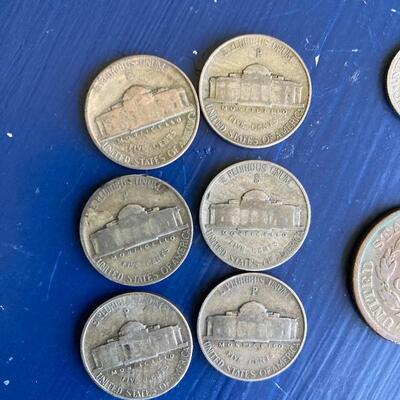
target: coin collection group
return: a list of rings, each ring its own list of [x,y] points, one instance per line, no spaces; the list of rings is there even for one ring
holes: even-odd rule
[[[192,143],[199,124],[200,108],[212,129],[228,142],[247,148],[266,148],[287,139],[305,119],[311,100],[311,80],[306,67],[298,54],[284,42],[265,35],[243,35],[225,42],[211,54],[201,73],[198,96],[187,76],[172,63],[155,56],[136,55],[123,58],[106,67],[96,78],[89,89],[85,106],[86,125],[94,143],[111,160],[129,168],[147,170],[165,166],[180,157]],[[311,215],[310,204],[304,188],[293,174],[279,165],[264,160],[248,160],[228,166],[209,183],[200,204],[199,221],[202,234],[210,249],[226,264],[247,272],[236,275],[218,284],[205,299],[198,315],[197,336],[202,352],[212,366],[230,378],[247,381],[267,380],[288,368],[298,356],[305,341],[307,326],[305,311],[299,298],[286,283],[260,272],[283,264],[299,250],[307,236]],[[86,257],[97,271],[114,282],[135,287],[153,284],[166,278],[176,271],[184,261],[191,247],[193,232],[191,212],[184,199],[171,185],[155,177],[143,175],[125,175],[104,184],[89,199],[82,213],[80,225],[80,238]],[[168,300],[148,292],[131,292],[110,299],[96,309],[85,324],[81,339],[81,355],[88,374],[99,387],[110,394],[123,399],[156,397],[172,389],[184,376],[190,364],[193,346],[191,331],[182,313]],[[400,239],[389,250],[384,250],[389,237],[372,232],[366,249],[359,254],[360,278],[354,278],[367,299],[375,253],[384,251],[388,267],[383,272],[383,282],[400,286],[400,270],[397,280],[388,273],[395,252],[400,252]],[[378,310],[372,301],[364,300],[385,329],[396,324]],[[400,213],[389,228],[400,232]],[[385,292],[386,300],[392,296],[390,288]],[[392,303],[400,309],[400,297]]]

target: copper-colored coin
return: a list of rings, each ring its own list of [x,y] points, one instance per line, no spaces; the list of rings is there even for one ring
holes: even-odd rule
[[[400,211],[395,211],[376,224],[365,238],[358,251],[355,263],[353,279],[353,285],[356,302],[361,313],[368,325],[381,336],[396,343],[400,343]]]

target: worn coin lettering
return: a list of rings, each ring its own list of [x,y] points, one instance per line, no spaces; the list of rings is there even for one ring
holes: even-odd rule
[[[185,319],[178,309],[165,299],[149,293],[128,293],[108,300],[95,310],[86,323],[81,338],[81,354],[84,365],[88,373],[97,385],[109,394],[124,399],[133,399],[137,398],[148,399],[156,397],[167,392],[177,385],[185,374],[189,366],[192,354],[193,344],[189,327]]]
[[[92,195],[84,209],[81,217],[80,230],[81,242],[86,255],[91,263],[98,271],[111,280],[127,285],[138,286],[146,285],[157,282],[165,278],[175,271],[183,262],[187,255],[192,242],[193,226],[190,211],[185,201],[174,188],[159,179],[148,176],[136,175],[129,175],[112,180],[101,187]]]
[[[268,269],[281,264],[295,254],[304,241],[308,231],[311,215],[309,200],[305,191],[301,184],[290,172],[279,166],[270,162],[254,160],[237,163],[225,169],[212,180],[205,192],[200,207],[200,224],[203,235],[207,243],[213,252],[226,263],[237,268],[251,271]]]
[[[270,378],[281,372],[294,362],[301,350],[306,336],[306,316],[301,302],[295,293],[285,284],[279,280],[270,276],[258,273],[247,273],[227,279],[212,290],[205,300],[200,310],[197,326],[197,333],[201,349],[211,365],[224,374],[232,378],[247,381],[254,381]],[[254,282],[257,282],[257,290],[254,290]]]
[[[173,161],[185,152],[193,140],[197,130],[199,121],[199,105],[196,93],[190,81],[182,71],[170,62],[153,56],[136,55],[117,60],[101,72],[90,87],[85,104],[85,116],[88,130],[95,144],[107,157],[124,166],[137,169],[151,169],[160,167]]]
[[[263,148],[278,143],[291,135],[300,125],[306,116],[311,98],[311,80],[305,64],[297,53],[286,44],[274,38],[263,35],[244,35],[232,39],[223,44],[214,51],[206,63],[201,74],[199,86],[200,103],[205,117],[214,130],[227,141],[243,147],[254,148]]]
[[[353,278],[353,285],[356,302],[361,313],[368,325],[383,337],[397,343],[400,343],[400,231],[400,211],[395,211],[383,219],[373,227],[359,248],[355,263]]]

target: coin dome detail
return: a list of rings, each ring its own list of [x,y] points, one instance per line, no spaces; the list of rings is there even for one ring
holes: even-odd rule
[[[258,302],[255,301],[251,301],[244,304],[240,307],[238,315],[244,316],[249,315],[257,317],[266,315],[267,313],[267,308],[262,304]]]
[[[139,214],[145,212],[145,208],[143,206],[136,204],[128,204],[119,211],[118,215],[118,219],[123,219],[133,214]]]
[[[257,64],[253,64],[249,65],[244,69],[243,70],[243,74],[248,75],[256,74],[261,75],[265,75],[269,76],[271,75],[271,71],[265,66],[261,64],[255,63]]]
[[[255,189],[247,192],[242,196],[242,202],[245,201],[259,201],[271,203],[271,199],[264,191],[256,189]]]
[[[142,86],[136,85],[129,87],[124,93],[122,97],[122,99],[124,102],[132,99],[137,96],[141,96],[151,92],[151,90]]]
[[[120,328],[119,332],[119,336],[122,336],[130,334],[130,333],[140,331],[145,329],[146,327],[145,325],[140,322],[136,321],[130,321],[128,322]]]

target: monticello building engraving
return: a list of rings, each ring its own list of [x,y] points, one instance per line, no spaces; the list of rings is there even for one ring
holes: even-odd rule
[[[141,245],[155,241],[163,237],[177,232],[187,228],[188,224],[184,224],[178,207],[170,207],[162,209],[157,207],[150,209],[146,209],[138,204],[129,204],[121,209],[116,219],[106,224],[104,228],[99,229],[90,235],[90,240],[96,257],[103,257],[124,250],[128,250]]]
[[[99,346],[91,350],[92,357],[96,368],[103,370],[129,365],[133,363],[150,359],[171,351],[188,346],[183,340],[180,327],[176,326],[167,326],[162,328],[158,325],[148,327],[137,321],[131,321],[122,326],[118,334],[118,338],[109,339],[106,343]]]
[[[302,228],[301,211],[301,207],[289,204],[284,204],[280,201],[271,199],[266,193],[260,190],[250,190],[243,195],[240,200],[232,199],[225,203],[210,204],[209,209],[209,227],[243,230],[296,229]]]
[[[283,317],[278,313],[270,311],[262,304],[255,301],[244,303],[237,311],[229,311],[222,315],[213,315],[207,317],[206,326],[206,337],[210,340],[230,340],[238,342],[294,342],[299,340],[298,335],[298,322],[296,318]]]
[[[171,88],[173,89],[162,88],[153,90],[140,86],[135,85],[128,88],[124,93],[119,102],[113,105],[95,118],[100,134],[100,140],[106,140],[118,137],[158,124],[181,114],[191,111],[194,107],[191,107],[184,88]]]
[[[266,66],[259,64],[252,64],[245,67],[241,73],[229,73],[228,76],[217,76],[209,78],[209,100],[219,102],[243,104],[263,106],[280,106],[287,107],[294,106],[298,107],[303,105],[302,92],[303,88],[301,84],[287,79],[280,75],[273,74]]]

